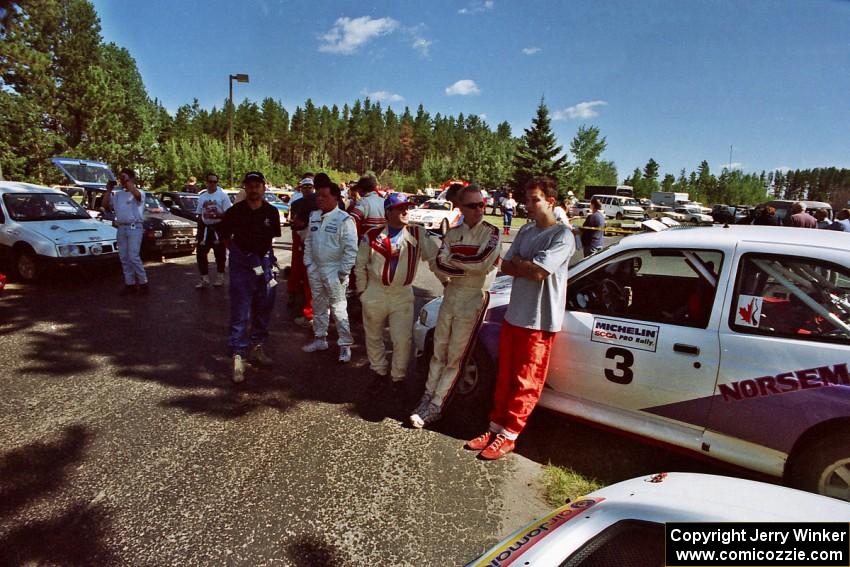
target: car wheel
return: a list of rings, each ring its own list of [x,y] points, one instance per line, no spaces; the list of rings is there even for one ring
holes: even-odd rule
[[[799,453],[794,456],[790,479],[793,486],[800,489],[843,500],[850,501],[850,438],[845,434],[837,434],[821,438],[803,448]]]
[[[443,220],[440,225],[440,231],[441,235],[445,236],[449,229],[449,224],[448,219],[443,219]]]
[[[481,345],[477,345],[470,356],[454,389],[450,403],[450,412],[460,415],[471,417],[476,420],[485,421],[492,403],[492,394],[496,378],[496,366],[489,354]]]
[[[27,247],[19,249],[14,255],[13,264],[13,268],[16,276],[23,281],[28,282],[32,282],[38,279],[41,269],[38,259],[32,250]]]
[[[616,215],[616,220],[622,220],[623,218],[623,214],[618,212]]]

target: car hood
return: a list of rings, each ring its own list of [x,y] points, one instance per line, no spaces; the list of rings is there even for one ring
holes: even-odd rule
[[[156,220],[160,221],[164,224],[180,228],[193,227],[197,225],[191,222],[186,219],[168,212],[153,212],[149,210],[145,212],[145,220]]]
[[[108,224],[94,219],[73,219],[57,221],[33,221],[21,224],[29,230],[57,244],[69,244],[116,239],[116,229]]]

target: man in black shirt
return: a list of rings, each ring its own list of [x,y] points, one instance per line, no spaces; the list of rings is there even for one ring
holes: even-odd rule
[[[263,344],[267,337],[275,300],[275,287],[277,283],[273,269],[275,259],[272,248],[273,238],[281,236],[279,211],[264,200],[265,180],[261,172],[247,172],[243,180],[246,199],[237,203],[227,210],[221,224],[220,235],[227,245],[230,253],[230,301],[231,323],[228,344],[233,361],[233,382],[238,383],[244,381],[244,360],[247,354],[250,362],[262,366],[270,366],[273,362],[263,350]]]

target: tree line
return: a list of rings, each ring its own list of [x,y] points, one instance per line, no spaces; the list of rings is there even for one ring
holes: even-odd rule
[[[196,101],[180,106],[172,115],[160,102],[149,97],[133,57],[126,49],[103,41],[97,13],[89,0],[33,0],[9,3],[0,25],[0,171],[5,178],[48,183],[62,182],[48,158],[61,155],[106,161],[114,168],[135,166],[148,186],[155,188],[179,188],[189,176],[216,170],[224,180],[228,169],[228,102],[206,110]],[[310,98],[290,112],[273,97],[258,102],[243,100],[233,108],[235,172],[260,168],[274,184],[294,184],[304,170],[325,170],[337,181],[347,181],[368,170],[377,174],[382,185],[412,192],[454,178],[473,180],[490,189],[520,188],[531,175],[551,175],[557,178],[564,195],[569,191],[581,198],[585,184],[614,185],[620,180],[614,163],[602,158],[608,142],[596,126],[580,126],[565,152],[555,138],[545,101],[541,100],[531,125],[517,138],[506,121],[491,128],[480,116],[431,114],[421,105],[397,111],[366,98],[341,105],[317,106]],[[639,198],[658,190],[685,192],[705,203],[757,203],[769,196],[831,200],[850,198],[850,170],[831,168],[754,174],[724,169],[716,176],[704,160],[694,171],[660,176],[660,165],[651,158],[643,169],[637,168],[621,182],[633,186]]]

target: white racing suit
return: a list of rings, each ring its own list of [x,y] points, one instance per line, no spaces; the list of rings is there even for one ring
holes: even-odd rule
[[[384,195],[376,190],[367,194],[356,203],[350,214],[354,218],[357,228],[357,233],[359,239],[369,230],[386,225],[386,221],[384,207]]]
[[[394,381],[402,381],[405,377],[411,350],[414,313],[414,296],[412,284],[421,260],[429,261],[433,268],[438,250],[437,245],[422,228],[411,226],[403,227],[393,246],[387,226],[369,229],[360,241],[355,268],[357,290],[361,300],[366,347],[371,370],[384,377],[388,372],[387,355],[383,337],[384,329],[388,324],[393,347],[392,366],[389,373]]]
[[[348,285],[348,276],[355,263],[357,252],[357,239],[355,223],[350,215],[337,207],[325,214],[320,210],[313,211],[310,215],[306,233],[304,259],[313,298],[313,330],[316,338],[327,338],[329,321],[329,311],[333,314],[338,334],[338,346],[347,346],[353,344],[347,312],[347,304],[345,292]]]
[[[442,409],[461,375],[467,359],[471,352],[489,300],[489,288],[495,275],[493,271],[499,261],[501,249],[501,232],[499,228],[485,221],[481,222],[470,229],[465,223],[448,231],[436,259],[436,272],[440,278],[449,277],[439,312],[434,335],[434,348],[426,384],[426,394],[431,394],[431,403]]]

